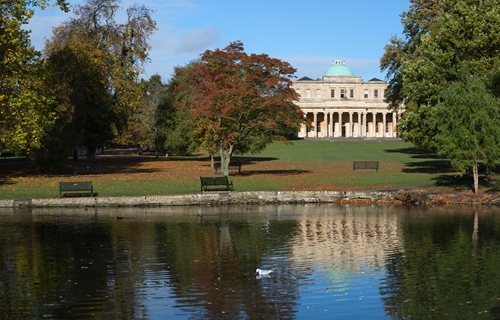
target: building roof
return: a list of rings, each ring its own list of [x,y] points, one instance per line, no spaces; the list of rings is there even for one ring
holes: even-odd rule
[[[306,76],[304,77],[303,77],[297,80],[298,81],[314,81],[314,80]]]
[[[375,81],[382,82],[384,81],[375,77],[369,80],[369,82]]]
[[[326,77],[347,76],[354,76],[353,72],[346,66],[345,65],[345,61],[343,60],[334,60],[331,66],[325,71],[324,76]]]

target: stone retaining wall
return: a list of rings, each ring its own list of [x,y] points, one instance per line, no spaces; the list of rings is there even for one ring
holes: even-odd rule
[[[375,203],[390,203],[396,201],[390,192],[386,191],[261,191],[257,192],[211,192],[191,194],[156,196],[114,197],[81,197],[38,199],[28,199],[0,200],[0,207],[19,207],[23,206],[32,207],[114,207],[137,206],[174,206],[207,205],[250,204],[311,203],[356,203],[369,205]]]

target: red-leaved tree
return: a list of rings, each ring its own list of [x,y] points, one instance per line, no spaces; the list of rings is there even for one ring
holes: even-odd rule
[[[298,95],[291,87],[292,83],[290,79],[296,71],[289,63],[270,57],[265,54],[245,54],[242,42],[237,41],[232,43],[224,49],[208,50],[201,56],[201,63],[195,67],[191,71],[194,82],[190,87],[191,95],[190,108],[193,119],[196,124],[195,134],[200,140],[202,146],[211,152],[218,151],[221,158],[221,172],[227,176],[229,163],[233,153],[259,152],[265,148],[267,144],[277,140],[287,141],[286,137],[295,134],[305,120],[302,111],[294,102],[298,99]]]

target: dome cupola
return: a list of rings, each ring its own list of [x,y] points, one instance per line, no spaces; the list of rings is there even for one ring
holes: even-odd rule
[[[345,61],[343,60],[334,60],[331,66],[325,71],[324,76],[325,77],[350,76],[354,76],[353,72],[345,65]]]

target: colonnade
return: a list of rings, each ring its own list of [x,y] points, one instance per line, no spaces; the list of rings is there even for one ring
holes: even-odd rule
[[[302,127],[299,133],[299,137],[318,138],[356,137],[361,138],[397,138],[397,133],[395,129],[398,121],[398,116],[396,112],[364,111],[307,111],[303,110],[308,121],[312,123],[313,128]]]

